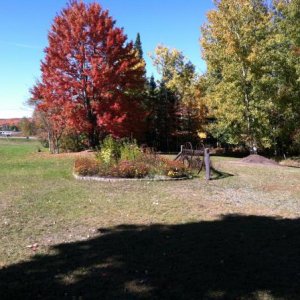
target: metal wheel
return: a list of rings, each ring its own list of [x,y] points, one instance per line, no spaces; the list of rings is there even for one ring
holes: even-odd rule
[[[197,158],[196,162],[197,160],[197,165],[198,173],[196,174],[199,174],[200,173],[202,169],[204,164],[204,160],[200,158]]]
[[[205,148],[203,143],[198,143],[196,146],[195,150],[200,150],[204,151]]]
[[[184,145],[184,147],[185,149],[192,150],[193,148],[191,143],[190,142],[186,142]]]

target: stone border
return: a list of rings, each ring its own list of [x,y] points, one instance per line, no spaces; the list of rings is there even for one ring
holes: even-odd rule
[[[109,182],[136,181],[176,181],[183,180],[194,179],[189,177],[173,178],[130,178],[113,178],[94,176],[81,176],[74,173],[73,174],[74,178],[78,180],[89,181]]]

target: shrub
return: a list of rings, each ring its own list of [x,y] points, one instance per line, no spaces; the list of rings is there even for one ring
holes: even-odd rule
[[[163,163],[162,167],[165,175],[169,177],[174,178],[184,177],[189,175],[189,172],[182,162],[178,161],[173,161],[166,159],[161,159]]]
[[[75,161],[74,168],[74,172],[79,175],[84,176],[90,176],[97,175],[99,172],[100,167],[99,162],[95,159],[84,157],[80,157],[82,158],[77,158]]]
[[[97,152],[96,157],[99,161],[108,165],[116,163],[119,161],[121,154],[121,149],[122,145],[121,142],[115,139],[111,136],[107,136],[102,142],[100,150]]]
[[[74,168],[74,172],[82,176],[91,176],[95,175],[111,177],[132,178],[143,178],[149,175],[164,175],[172,178],[176,178],[188,176],[190,174],[187,168],[180,162],[175,161],[171,161],[167,159],[164,159],[154,156],[147,155],[139,157],[140,158],[136,160],[121,160],[115,164],[107,164],[102,162],[95,159],[87,158],[78,158],[75,162]]]
[[[117,140],[110,136],[107,136],[103,141],[100,149],[96,155],[97,159],[102,162],[108,165],[112,164],[116,164],[120,161],[133,161],[138,159],[143,154],[141,150],[138,146],[135,140],[131,141],[125,140]]]
[[[62,136],[60,142],[60,147],[63,151],[67,152],[69,151],[74,152],[78,152],[84,150],[86,147],[86,143],[85,145],[86,139],[85,135],[81,134],[73,133],[74,132],[69,132],[63,135]]]
[[[138,160],[143,154],[142,150],[140,149],[135,141],[131,142],[124,141],[120,149],[120,160],[125,161],[131,161]]]
[[[49,143],[48,134],[46,132],[39,130],[37,136],[39,141],[44,148],[49,148]]]
[[[149,166],[145,164],[140,162],[128,161],[120,161],[120,163],[115,167],[116,169],[115,174],[118,174],[119,177],[128,178],[142,178],[148,175],[149,171]]]

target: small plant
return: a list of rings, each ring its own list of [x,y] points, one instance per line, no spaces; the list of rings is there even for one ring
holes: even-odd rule
[[[97,152],[96,157],[99,161],[107,165],[109,165],[114,164],[118,162],[121,156],[121,151],[122,143],[111,136],[107,136],[103,141],[103,142],[99,151]]]
[[[115,167],[116,169],[116,173],[117,173],[119,177],[128,178],[142,178],[148,175],[149,171],[149,166],[140,162],[128,161],[122,161]]]
[[[99,164],[97,160],[95,159],[83,157],[82,157],[75,160],[74,168],[74,172],[79,175],[84,176],[90,176],[97,175],[99,172]]]
[[[138,159],[143,154],[141,150],[137,145],[136,141],[121,140],[117,140],[110,136],[107,136],[103,141],[100,149],[96,155],[97,159],[102,162],[108,165],[113,164],[117,164],[121,161],[133,161]]]
[[[182,162],[177,161],[173,161],[166,159],[162,159],[162,160],[164,164],[163,168],[164,170],[164,174],[169,177],[173,178],[177,178],[184,177],[189,175],[189,172]]]
[[[138,160],[143,154],[142,150],[140,149],[135,141],[131,142],[126,142],[125,140],[122,145],[120,151],[120,159],[121,161],[125,160],[130,161]]]

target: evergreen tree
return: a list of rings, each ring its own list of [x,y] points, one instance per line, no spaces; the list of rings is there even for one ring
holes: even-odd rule
[[[155,90],[157,86],[156,82],[155,81],[153,74],[150,78],[149,85],[150,92],[151,90],[152,92],[155,91]]]
[[[192,141],[197,135],[197,131],[200,129],[203,122],[203,116],[202,101],[199,86],[199,77],[195,70],[195,66],[177,49],[170,49],[164,46],[158,46],[152,56],[153,62],[162,77],[161,80],[163,90],[168,90],[168,95],[173,94],[173,96],[169,99],[175,99],[173,110],[174,110],[173,115],[174,118],[171,123],[173,124],[173,136],[175,136],[179,143],[181,143],[187,140]]]
[[[153,74],[148,81],[147,79],[146,94],[144,100],[145,110],[147,111],[146,122],[146,144],[149,146],[153,147],[158,145],[157,138],[156,124],[157,116],[158,93],[157,86]]]
[[[177,103],[176,98],[173,92],[169,89],[167,87],[164,81],[161,81],[159,86],[157,104],[156,102],[155,122],[154,120],[155,129],[157,140],[157,145],[160,150],[167,151],[175,150],[176,146],[176,138],[175,134],[178,127]]]
[[[175,150],[176,142],[174,138],[174,133],[178,125],[176,122],[177,118],[176,111],[177,113],[176,104],[176,98],[173,92],[169,89],[165,85],[164,81],[160,81],[158,85],[155,80],[153,74],[147,82],[146,94],[144,99],[145,109],[147,111],[146,122],[147,131],[146,132],[146,141],[147,145],[155,148],[158,150],[166,151]]]
[[[143,59],[143,53],[141,40],[140,35],[138,32],[136,38],[134,45],[134,48],[137,50],[139,58],[142,59]]]

